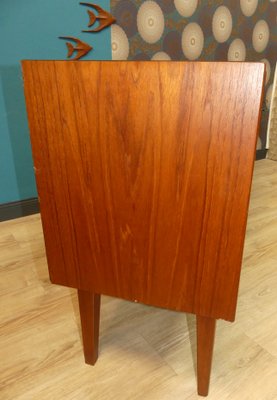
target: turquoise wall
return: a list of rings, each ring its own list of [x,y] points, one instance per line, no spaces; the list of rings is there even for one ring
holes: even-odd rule
[[[1,40],[0,63],[0,204],[29,198],[37,196],[34,177],[27,119],[26,114],[21,73],[20,60],[25,59],[66,59],[65,41],[59,40],[57,36],[71,36],[80,38],[93,46],[94,50],[88,54],[87,59],[111,59],[110,32],[109,28],[96,34],[81,33],[81,29],[87,29],[88,17],[86,13],[86,7],[80,6],[78,0],[0,0],[0,36]],[[95,3],[109,11],[110,0],[99,0]]]

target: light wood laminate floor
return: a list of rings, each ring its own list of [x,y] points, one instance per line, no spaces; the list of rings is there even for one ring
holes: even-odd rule
[[[50,284],[47,271],[40,216],[36,215],[0,223],[0,316],[1,320],[0,369],[0,400],[58,400],[62,399],[99,400],[197,400],[195,368],[195,320],[193,316],[141,305],[111,298],[103,297],[101,312],[100,343],[100,357],[95,367],[87,366],[83,359],[78,308],[76,291]],[[255,162],[255,168],[236,320],[234,324],[223,321],[218,321],[216,337],[209,400],[277,400],[277,162],[266,160]]]

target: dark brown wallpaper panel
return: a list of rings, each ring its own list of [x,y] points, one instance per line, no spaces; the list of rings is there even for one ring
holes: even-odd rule
[[[111,10],[117,21],[111,30],[112,59],[117,60],[123,59],[138,60],[160,60],[169,59],[176,60],[261,61],[265,62],[267,70],[265,96],[260,134],[257,149],[265,148],[270,101],[272,92],[277,50],[277,0],[162,0],[158,1],[146,0],[111,0]]]

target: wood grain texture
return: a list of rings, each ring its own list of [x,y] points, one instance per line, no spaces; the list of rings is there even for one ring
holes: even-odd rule
[[[86,291],[78,290],[78,298],[80,315],[82,331],[83,345],[85,361],[87,364],[94,365],[98,358],[99,336],[100,307],[100,295]]]
[[[251,63],[153,62],[91,62],[23,61],[25,92],[41,211],[49,269],[52,282],[94,292],[214,318],[234,319],[244,239],[263,83],[264,65]]]
[[[216,324],[216,319],[198,316],[197,317],[197,368],[198,394],[202,396],[207,396],[209,391],[209,387],[211,370],[213,354],[213,350],[215,334]]]

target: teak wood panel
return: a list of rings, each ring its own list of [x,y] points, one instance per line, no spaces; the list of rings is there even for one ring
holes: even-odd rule
[[[106,62],[23,61],[25,92],[36,175],[51,282],[80,289],[215,318],[234,320],[241,264],[261,102],[264,68],[264,64],[248,63],[161,62]]]

